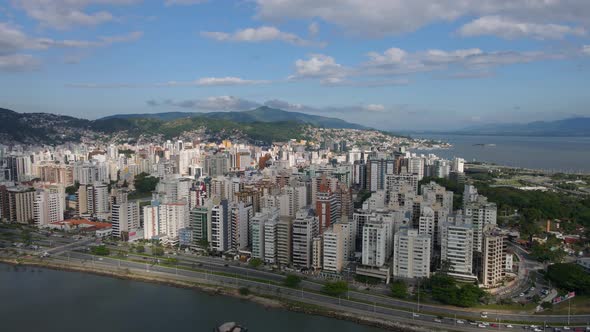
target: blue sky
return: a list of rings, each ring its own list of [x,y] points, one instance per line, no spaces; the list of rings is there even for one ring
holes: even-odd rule
[[[383,129],[409,130],[458,128],[486,123],[559,119],[572,116],[590,116],[590,1],[582,0],[256,0],[238,1],[212,0],[9,0],[0,2],[0,106],[20,112],[51,112],[93,119],[116,113],[147,113],[171,111],[193,111],[197,112],[243,110],[265,105],[296,111],[337,117]]]

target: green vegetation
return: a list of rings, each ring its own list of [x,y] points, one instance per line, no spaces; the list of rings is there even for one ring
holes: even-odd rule
[[[354,278],[357,282],[363,283],[371,285],[376,285],[382,283],[382,280],[378,278],[367,276],[356,274]]]
[[[538,222],[548,219],[572,220],[574,224],[580,224],[586,226],[590,226],[590,198],[582,198],[572,195],[553,192],[531,191],[526,191],[513,188],[503,187],[490,187],[486,184],[477,184],[479,193],[486,196],[489,200],[498,204],[499,210],[516,210],[520,211],[520,220],[518,220],[521,228],[521,232],[528,236],[539,232],[539,226]]]
[[[471,307],[477,305],[480,301],[480,300],[486,293],[474,284],[459,284],[453,277],[439,273],[432,276],[424,285],[425,288],[429,290],[433,299],[444,304],[448,304],[463,307]]]
[[[245,287],[242,287],[238,289],[239,293],[239,294],[243,296],[247,296],[251,293],[249,288]]]
[[[134,194],[137,196],[145,195],[149,196],[155,190],[159,180],[158,178],[149,176],[149,174],[142,172],[135,177],[134,184],[136,192]]]
[[[123,154],[127,157],[129,157],[134,154],[135,154],[135,151],[134,151],[130,149],[121,149],[123,150],[118,150],[119,154]]]
[[[322,289],[322,293],[323,293],[330,296],[338,297],[344,295],[348,290],[348,284],[344,281],[338,281],[334,282],[326,282],[323,287]]]
[[[107,256],[110,254],[110,250],[105,246],[103,245],[99,245],[101,246],[95,246],[91,248],[91,253],[95,255],[103,256]]]
[[[76,181],[73,186],[67,186],[65,190],[68,195],[75,195],[78,190],[80,186],[80,183],[77,181]]]
[[[163,256],[164,254],[164,249],[160,246],[156,246],[152,247],[152,255],[155,256]]]
[[[249,262],[249,266],[254,267],[252,268],[257,268],[263,264],[263,261],[257,258],[251,258]]]
[[[144,245],[139,244],[134,248],[137,253],[143,253],[145,252],[145,248]]]
[[[561,241],[553,236],[549,236],[546,242],[542,244],[537,242],[534,242],[531,249],[531,254],[537,261],[543,262],[558,263],[562,261],[566,254],[561,248]]]
[[[391,295],[396,298],[403,299],[407,298],[408,294],[408,288],[406,284],[403,280],[396,280],[391,283]]]
[[[301,282],[302,280],[300,277],[295,275],[289,274],[289,276],[288,274],[283,282],[283,283],[286,287],[295,288],[297,288]]]
[[[549,266],[546,273],[546,278],[550,280],[555,286],[565,291],[574,291],[578,294],[583,295],[590,295],[590,275],[579,265],[571,263],[563,263],[561,264],[554,264]]]

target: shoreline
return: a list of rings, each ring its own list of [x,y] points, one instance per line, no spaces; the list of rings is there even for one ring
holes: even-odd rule
[[[92,268],[86,268],[63,264],[48,262],[20,261],[4,257],[0,257],[0,263],[8,264],[13,266],[36,267],[59,271],[84,273],[123,280],[128,280],[199,291],[212,295],[216,295],[227,296],[242,300],[246,300],[262,306],[266,309],[282,309],[294,312],[348,321],[361,325],[399,332],[417,331],[451,331],[444,329],[436,329],[413,325],[372,317],[355,315],[351,313],[339,312],[318,305],[276,298],[254,293],[250,293],[250,295],[241,295],[237,289],[209,285],[196,282],[186,282],[178,280],[173,280],[156,277],[146,277],[133,272],[126,273],[103,270]]]

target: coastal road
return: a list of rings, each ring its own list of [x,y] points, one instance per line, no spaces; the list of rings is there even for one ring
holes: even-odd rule
[[[141,263],[107,257],[100,257],[78,252],[70,252],[68,259],[83,262],[88,266],[108,265],[112,267],[144,271],[148,273],[163,273],[172,278],[179,276],[212,282],[217,282],[235,287],[248,287],[258,290],[270,291],[276,294],[294,296],[302,302],[317,301],[324,304],[343,306],[375,313],[382,313],[398,318],[402,318],[433,322],[437,315],[448,317],[444,320],[454,322],[455,315],[461,318],[468,316],[474,320],[480,320],[479,313],[459,311],[451,309],[443,310],[437,306],[421,306],[419,313],[416,304],[364,293],[351,291],[340,299],[316,293],[321,289],[321,285],[313,283],[319,288],[309,289],[307,283],[301,284],[304,288],[297,290],[276,285],[271,282],[264,282],[253,280],[239,279],[245,275],[236,273],[236,277],[215,274],[210,271],[191,271],[180,268],[155,265],[150,262]],[[568,316],[549,316],[525,314],[503,314],[488,313],[488,321],[524,321],[528,322],[535,321],[540,326],[544,321],[551,325],[566,325],[568,320]],[[590,319],[590,315],[570,316],[570,321],[585,325]],[[436,312],[436,315],[425,314],[425,312]],[[67,258],[63,257],[57,257],[62,261]],[[413,314],[419,314],[420,317],[414,317]]]

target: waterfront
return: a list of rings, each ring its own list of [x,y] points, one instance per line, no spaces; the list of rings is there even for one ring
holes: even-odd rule
[[[451,143],[453,147],[449,149],[415,150],[415,152],[427,154],[432,153],[445,158],[461,157],[468,161],[482,161],[510,166],[546,170],[558,172],[579,172],[590,173],[590,137],[529,137],[507,136],[481,136],[459,135],[417,135],[417,137],[440,140]]]
[[[2,297],[0,304],[0,319],[3,325],[3,331],[78,331],[82,329],[86,331],[160,331],[178,328],[189,331],[211,331],[215,325],[225,321],[237,321],[247,326],[251,332],[281,331],[313,331],[376,332],[384,330],[363,326],[350,322],[276,309],[267,309],[260,305],[247,301],[224,296],[214,296],[198,291],[133,281],[110,278],[75,272],[68,272],[32,267],[15,266],[0,264],[0,293]],[[34,313],[36,318],[30,319],[29,313]]]

